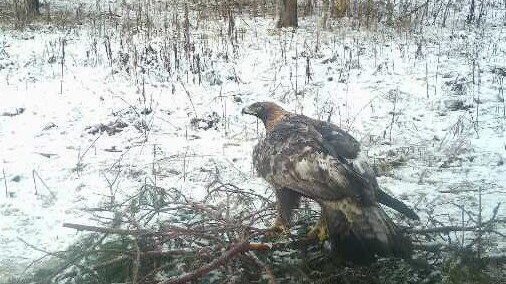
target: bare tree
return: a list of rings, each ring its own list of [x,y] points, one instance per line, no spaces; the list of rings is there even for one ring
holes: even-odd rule
[[[278,28],[287,27],[297,27],[298,25],[297,6],[297,0],[279,0],[278,3],[278,17],[277,26]]]

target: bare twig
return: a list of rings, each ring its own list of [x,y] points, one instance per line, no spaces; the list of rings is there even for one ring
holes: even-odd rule
[[[48,185],[44,181],[36,170],[33,170],[32,174],[34,178],[34,184],[35,182],[35,177],[36,175],[39,180],[44,186],[50,194],[52,198],[56,198],[56,196],[54,192],[52,192]]]
[[[3,172],[3,176],[5,188],[5,196],[8,197],[8,189],[6,176],[5,171],[5,169],[3,169],[2,172]]]
[[[230,249],[224,253],[218,258],[207,264],[195,270],[177,277],[173,277],[167,280],[159,283],[162,284],[168,284],[185,283],[199,278],[223,265],[238,255],[239,255],[251,250],[267,250],[271,248],[267,245],[263,244],[254,244],[246,241],[232,245]]]
[[[418,234],[439,233],[461,232],[464,231],[475,231],[480,230],[480,226],[469,226],[465,227],[461,226],[445,226],[441,227],[429,228],[420,229],[416,229],[408,230],[409,233]],[[485,228],[481,227],[481,232],[486,232],[493,233],[504,236],[502,233],[495,231],[490,228]]]
[[[84,225],[69,223],[63,223],[62,227],[75,229],[79,231],[86,231],[102,233],[110,234],[129,235],[146,235],[155,234],[157,233],[152,231],[146,230],[133,230],[114,228],[107,228],[94,226]]]
[[[134,229],[134,230],[115,228],[110,228],[94,226],[85,225],[69,223],[63,223],[63,227],[75,229],[79,231],[86,231],[102,233],[109,234],[128,235],[133,236],[155,236],[153,235],[162,236],[172,237],[181,236],[187,236],[191,235],[198,236],[202,238],[220,241],[222,240],[218,236],[207,233],[203,230],[199,230],[184,228],[172,225],[166,225],[159,231],[155,231],[143,229]]]
[[[258,258],[254,252],[252,251],[250,251],[246,253],[245,256],[252,260],[254,263],[262,269],[263,269],[268,279],[268,283],[271,284],[276,284],[277,282],[274,273],[271,268]]]

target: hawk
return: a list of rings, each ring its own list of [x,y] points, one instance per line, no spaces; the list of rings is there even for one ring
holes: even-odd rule
[[[301,196],[314,200],[321,206],[322,214],[319,226],[325,227],[332,248],[339,256],[351,261],[366,262],[374,260],[376,256],[408,256],[411,251],[411,243],[406,239],[379,205],[381,203],[398,211],[412,219],[418,219],[417,214],[403,203],[381,190],[376,180],[374,172],[360,152],[360,144],[349,133],[330,123],[291,113],[271,102],[257,102],[243,109],[241,113],[255,116],[262,121],[266,129],[266,135],[255,147],[253,153],[253,163],[259,175],[275,188],[278,214],[275,227],[289,228],[293,209],[298,207]]]

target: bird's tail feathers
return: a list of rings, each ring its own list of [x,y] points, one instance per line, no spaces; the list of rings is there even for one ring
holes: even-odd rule
[[[369,262],[373,260],[378,256],[385,256],[408,257],[411,253],[411,243],[401,233],[381,207],[377,206],[368,206],[364,207],[351,199],[344,199],[338,201],[326,202],[323,207],[332,248],[337,250],[337,254],[348,260],[356,262]]]
[[[376,191],[378,202],[391,208],[411,219],[414,220],[419,220],[419,216],[410,208],[404,203],[401,201],[391,196],[384,191],[378,188]]]

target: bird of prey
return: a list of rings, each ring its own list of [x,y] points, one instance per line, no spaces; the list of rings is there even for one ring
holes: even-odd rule
[[[380,202],[412,219],[418,219],[417,214],[403,203],[381,190],[376,180],[374,172],[360,152],[360,144],[349,133],[330,123],[291,113],[271,102],[257,102],[243,109],[241,113],[255,116],[263,122],[266,129],[266,135],[255,147],[253,153],[253,163],[259,175],[274,187],[276,193],[278,214],[275,227],[289,228],[293,208],[298,208],[301,195],[318,202],[322,209],[322,217],[318,226],[323,226],[326,230],[333,251],[346,260],[358,262],[370,262],[378,256],[408,256],[411,252],[411,243],[399,230],[379,205]]]

